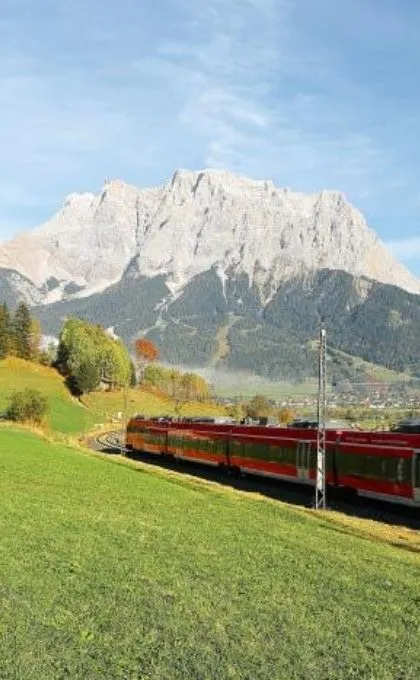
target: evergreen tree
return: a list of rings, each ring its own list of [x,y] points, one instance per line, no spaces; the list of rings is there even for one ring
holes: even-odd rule
[[[131,360],[130,369],[130,385],[131,387],[135,387],[137,383],[136,372],[135,367],[133,362]]]
[[[32,322],[28,308],[25,303],[20,302],[16,311],[13,322],[14,337],[14,341],[16,356],[23,359],[30,360],[32,357],[32,345],[31,340]]]
[[[76,391],[82,394],[92,391],[98,387],[100,380],[100,372],[98,366],[90,359],[86,359],[79,364],[77,371],[73,376],[73,383]]]
[[[11,352],[13,345],[13,332],[12,323],[9,311],[6,303],[3,303],[0,307],[0,359],[6,358]]]
[[[41,325],[38,319],[31,319],[30,334],[30,359],[33,361],[39,361],[40,354],[41,340],[42,332]]]

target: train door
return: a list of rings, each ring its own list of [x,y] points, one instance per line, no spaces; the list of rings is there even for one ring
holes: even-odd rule
[[[414,502],[420,504],[420,450],[415,450],[413,453],[413,498]]]
[[[297,474],[297,478],[301,480],[309,480],[310,476],[310,465],[311,443],[310,441],[298,441],[297,446],[296,460]]]

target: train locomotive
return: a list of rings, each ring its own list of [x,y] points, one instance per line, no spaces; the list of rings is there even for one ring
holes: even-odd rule
[[[125,447],[130,450],[166,456],[218,466],[238,472],[256,474],[309,485],[315,485],[317,454],[317,428],[285,427],[266,427],[202,421],[195,419],[174,422],[164,418],[146,418],[136,415],[127,423]],[[354,494],[411,506],[420,506],[420,433],[404,432],[365,432],[341,429],[327,429],[326,434],[326,482],[329,487],[346,490]]]

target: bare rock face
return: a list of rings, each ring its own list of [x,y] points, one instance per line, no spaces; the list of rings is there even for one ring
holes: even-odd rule
[[[172,290],[178,290],[195,275],[215,267],[221,278],[244,273],[259,287],[263,299],[269,300],[281,282],[301,273],[309,273],[325,268],[342,270],[358,277],[363,276],[416,293],[420,293],[420,281],[393,257],[368,227],[361,213],[348,203],[341,193],[326,191],[310,195],[274,187],[273,182],[248,180],[223,171],[194,172],[181,170],[175,173],[170,184],[156,189],[138,189],[118,181],[107,182],[99,195],[74,193],[66,199],[61,210],[46,224],[22,235],[0,247],[0,267],[15,270],[32,281],[40,288],[53,278],[62,283],[53,294],[47,293],[45,303],[59,298],[66,285],[72,283],[88,292],[102,290],[119,279],[133,257],[138,275],[149,277],[164,273]]]

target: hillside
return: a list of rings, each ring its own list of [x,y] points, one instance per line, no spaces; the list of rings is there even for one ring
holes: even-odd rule
[[[48,398],[49,406],[48,425],[53,431],[72,434],[83,432],[102,424],[124,412],[124,395],[122,391],[106,392],[92,392],[79,401],[73,397],[65,386],[63,377],[56,370],[33,363],[14,358],[0,361],[0,411],[5,409],[8,396],[13,392],[27,387],[37,389]],[[137,413],[153,416],[165,414],[170,415],[174,413],[177,406],[176,402],[162,395],[137,389],[127,390],[127,416]],[[182,405],[182,415],[203,415],[220,414],[223,409],[206,403],[191,402]]]
[[[86,298],[34,308],[34,313],[41,321],[46,332],[56,334],[66,316],[77,315],[110,327],[128,343],[137,332],[146,333],[158,346],[164,359],[169,363],[232,370],[247,370],[266,377],[294,382],[317,375],[317,353],[314,345],[322,317],[327,326],[330,363],[329,379],[368,381],[371,371],[358,368],[361,359],[372,364],[414,375],[420,375],[420,297],[398,288],[337,271],[323,270],[309,277],[291,279],[280,286],[267,304],[262,304],[258,290],[244,277],[222,282],[215,270],[198,275],[183,288],[182,294],[173,298],[162,277],[151,279],[133,277],[129,269],[122,280],[102,293]]]
[[[418,533],[399,527],[382,527],[374,522],[349,520],[333,512],[320,515],[283,504],[155,470],[143,464],[121,464],[11,430],[0,430],[0,463],[3,469],[0,511],[2,540],[0,629],[1,639],[0,675],[3,680],[56,680],[60,678],[136,678],[182,680],[193,678],[245,680],[283,678],[290,680],[345,680],[361,678],[418,680],[420,669],[420,653],[418,642],[420,586],[418,576],[420,564]]]
[[[83,408],[77,400],[73,399],[64,384],[64,379],[53,369],[15,358],[0,361],[0,410],[5,410],[8,396],[15,391],[31,388],[38,390],[48,398],[49,408],[47,419],[49,427],[55,431],[70,434],[85,431],[101,421],[98,415]]]

